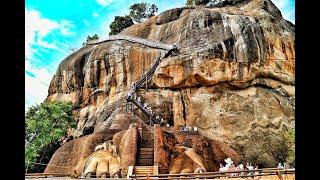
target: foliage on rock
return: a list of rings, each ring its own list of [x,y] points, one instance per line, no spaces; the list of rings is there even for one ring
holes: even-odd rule
[[[138,3],[131,5],[129,15],[132,19],[133,20],[140,23],[144,20],[151,17],[155,15],[155,14],[158,10],[158,8],[155,4],[141,3]]]
[[[136,3],[132,5],[131,4],[129,15],[121,16],[115,16],[115,18],[113,22],[109,25],[110,29],[109,35],[115,35],[119,33],[126,28],[127,28],[133,25],[134,23],[133,21],[140,23],[149,18],[155,15],[155,14],[158,10],[158,8],[155,4],[141,3]]]
[[[270,132],[266,132],[264,133],[257,134],[253,137],[251,137],[251,141],[246,144],[247,148],[246,155],[245,160],[254,164],[256,164],[263,168],[264,167],[276,167],[279,162],[283,163],[286,159],[288,156],[288,146],[285,139],[284,135],[276,135]]]
[[[51,102],[45,102],[41,104],[30,107],[26,113],[25,120],[25,168],[28,169],[28,172],[41,172],[45,167],[45,166],[34,164],[32,163],[48,163],[51,157],[54,152],[60,145],[59,139],[66,134],[68,128],[71,127],[71,128],[75,127],[76,123],[72,116],[71,112],[73,107],[71,103],[69,103],[58,101],[53,101]]]
[[[134,24],[130,16],[126,15],[127,16],[115,16],[115,18],[113,22],[109,25],[110,29],[110,31],[109,35],[114,35],[119,33],[126,28],[129,27]]]
[[[95,34],[91,36],[89,34],[87,37],[86,42],[85,42],[81,45],[84,45],[82,46],[87,45],[85,44],[92,40],[96,40],[100,38],[99,37],[97,34]]]
[[[296,164],[295,163],[295,128],[290,128],[289,127],[288,132],[286,136],[287,142],[288,148],[289,146],[288,153],[288,157],[286,158],[286,162],[292,165]]]
[[[205,5],[209,3],[211,1],[209,0],[187,0],[186,3],[187,6],[196,5]]]

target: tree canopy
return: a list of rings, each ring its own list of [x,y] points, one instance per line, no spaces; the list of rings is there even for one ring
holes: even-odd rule
[[[196,5],[204,5],[208,4],[211,0],[187,0],[186,3],[187,6]]]
[[[133,25],[134,23],[133,21],[140,23],[144,21],[146,19],[151,17],[155,15],[155,14],[158,10],[158,8],[155,4],[141,3],[136,3],[130,6],[130,8],[129,15],[121,16],[116,16],[113,22],[109,25],[110,29],[109,35],[114,35],[119,33],[126,28],[127,28]]]
[[[130,8],[129,16],[135,21],[141,23],[144,19],[149,18],[155,15],[155,14],[158,10],[158,8],[155,4],[141,3],[135,3],[137,4],[133,4]]]
[[[96,34],[92,35],[94,36],[89,36],[88,34],[87,41],[87,42],[91,40],[99,39],[99,36]]]
[[[114,35],[119,33],[124,29],[134,24],[132,20],[129,16],[115,16],[115,18],[113,22],[111,23],[109,27],[110,27],[110,31],[109,35]]]
[[[289,148],[288,151],[288,155],[286,159],[286,163],[287,162],[292,165],[295,165],[295,128],[293,127],[291,128],[289,128],[287,133],[286,140],[287,138],[287,143]]]
[[[86,42],[85,42],[81,45],[85,46],[89,41],[99,39],[99,36],[96,34],[95,34],[91,36],[89,34],[87,37]]]
[[[42,171],[46,167],[42,166],[38,166],[31,163],[48,163],[51,157],[54,152],[60,145],[59,141],[62,137],[66,135],[68,128],[74,128],[76,125],[76,123],[72,116],[71,112],[73,107],[71,103],[62,102],[58,101],[52,102],[46,102],[30,107],[26,113],[25,118],[25,166],[28,170],[28,172],[38,172]]]

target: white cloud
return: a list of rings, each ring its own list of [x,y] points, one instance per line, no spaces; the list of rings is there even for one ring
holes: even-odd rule
[[[49,42],[44,41],[41,39],[39,39],[37,43],[37,45],[44,47],[42,48],[53,49],[59,49],[56,44],[52,43],[47,43]]]
[[[25,63],[25,69],[30,72],[34,75],[34,77],[27,74],[25,76],[25,110],[26,110],[32,105],[39,104],[43,102],[47,96],[48,94],[48,90],[47,92],[52,76],[53,78],[53,73],[49,72],[47,68],[41,67],[36,67],[32,65],[30,61],[27,60]]]
[[[88,20],[86,19],[85,18],[82,22],[87,26],[90,26],[90,24]]]
[[[95,12],[91,15],[94,17],[98,17],[99,16],[98,13]]]
[[[48,36],[55,32],[57,32],[65,36],[73,35],[76,34],[70,30],[75,27],[74,23],[68,20],[63,19],[58,21],[42,17],[40,11],[25,9],[25,52],[26,56],[25,65],[25,70],[33,74],[31,75],[26,73],[25,80],[25,101],[26,109],[32,105],[41,103],[46,98],[49,85],[54,73],[49,71],[52,69],[56,69],[51,65],[42,66],[44,60],[40,52],[51,51],[52,49],[57,50],[62,52],[61,55],[65,55],[67,49],[64,47],[66,46],[63,42],[52,39],[48,41]],[[37,56],[34,54],[37,53]]]
[[[61,34],[66,36],[68,35],[72,35],[76,34],[70,30],[75,26],[73,22],[63,19],[58,22],[58,21],[53,20],[41,17],[40,11],[26,9],[25,12],[25,49],[26,59],[32,59],[34,53],[38,52],[38,50],[34,47],[32,46],[38,46],[43,48],[60,50],[58,45],[53,42],[45,41],[44,38],[48,36],[51,33],[56,30],[59,30]]]
[[[110,4],[113,0],[96,0],[96,2],[100,5],[104,6],[104,7]]]
[[[37,53],[37,50],[32,48],[32,45],[39,44],[37,45],[43,46],[46,48],[55,47],[52,45],[48,45],[51,43],[45,42],[42,40],[48,33],[58,28],[59,24],[56,22],[48,19],[42,18],[41,19],[40,14],[38,11],[26,9],[25,14],[25,46],[26,58],[28,59],[32,58],[33,53]]]
[[[76,32],[72,32],[71,29],[71,28],[75,27],[74,23],[70,21],[64,19],[60,21],[59,27],[62,35],[74,35],[75,33]]]

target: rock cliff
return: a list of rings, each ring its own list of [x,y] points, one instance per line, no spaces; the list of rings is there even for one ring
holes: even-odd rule
[[[179,52],[164,59],[157,68],[147,90],[141,88],[138,92],[151,107],[177,129],[181,126],[194,126],[198,127],[200,134],[209,138],[225,142],[235,149],[245,159],[258,160],[272,167],[279,160],[277,154],[285,144],[284,137],[287,129],[294,124],[295,94],[295,26],[281,17],[281,13],[270,0],[238,0],[231,3],[220,4],[210,7],[186,7],[169,10],[150,18],[145,22],[131,26],[119,34],[123,36],[133,36],[168,44],[180,44]],[[149,119],[136,109],[134,114],[126,112],[125,107],[126,102],[125,98],[131,83],[137,81],[144,72],[155,62],[157,58],[164,55],[166,50],[162,48],[125,40],[114,40],[85,46],[69,56],[61,62],[50,84],[47,101],[59,100],[70,101],[75,105],[74,116],[79,124],[73,136],[77,137],[94,133],[104,132],[109,129],[117,129],[126,130],[131,123],[143,121]],[[260,149],[259,155],[255,154],[254,149]]]

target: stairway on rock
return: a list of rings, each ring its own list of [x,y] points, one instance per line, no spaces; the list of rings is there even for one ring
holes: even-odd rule
[[[148,83],[152,78],[158,66],[161,62],[161,61],[169,56],[174,50],[178,48],[177,44],[173,44],[175,45],[171,45],[171,47],[167,49],[167,51],[162,57],[158,57],[155,63],[142,75],[141,76],[138,81],[137,81],[132,84],[131,88],[128,93],[127,97],[127,101],[130,102],[130,100],[134,104],[145,114],[149,117],[150,117],[150,121],[146,124],[152,125],[154,123],[159,124],[161,123],[161,119],[154,117],[158,117],[160,116],[156,116],[152,113],[152,109],[151,111],[147,109],[142,105],[140,101],[133,98],[135,93],[136,93],[137,89],[144,87],[145,84],[147,90]]]
[[[133,171],[133,173],[131,174],[136,175],[148,175],[159,174],[156,172],[157,170],[156,168],[158,167],[152,166],[134,166]]]
[[[153,148],[140,148],[139,153],[138,151],[137,165],[140,166],[153,166],[154,162],[154,152]]]
[[[148,126],[144,128],[143,129],[141,132],[141,142],[140,147],[138,151],[137,157],[137,161],[136,165],[139,166],[153,166],[154,164],[154,131],[153,127]]]

